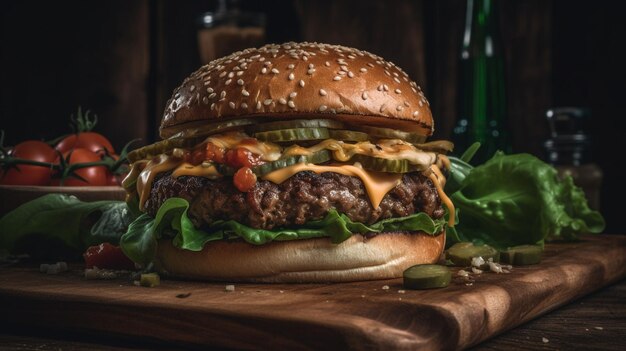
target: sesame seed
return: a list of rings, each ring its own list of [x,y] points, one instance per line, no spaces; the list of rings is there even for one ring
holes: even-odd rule
[[[213,110],[214,110],[215,106],[215,103],[213,103],[210,105],[210,109]]]
[[[271,61],[266,61],[268,62],[264,62],[264,66],[271,66],[272,62],[271,64]]]
[[[327,60],[325,63],[325,66],[330,67],[330,64]]]
[[[342,71],[348,72],[349,71],[347,67],[348,66],[343,65],[340,67]]]
[[[402,105],[398,105],[396,108],[397,111],[402,111],[403,110],[403,106]]]
[[[244,81],[242,79],[238,79],[237,82],[238,85],[242,86],[244,85]]]
[[[229,78],[233,78],[234,77],[234,73],[232,72],[231,71],[228,75]]]
[[[262,74],[266,74],[267,72],[267,68],[265,67],[263,67],[261,71]]]
[[[314,64],[310,63],[308,66],[309,69],[313,69],[314,68]]]
[[[293,99],[294,98],[297,96],[297,92],[293,91],[295,92],[293,92],[289,94],[289,98]]]
[[[383,84],[383,89],[384,91],[388,91],[389,89],[387,85],[385,84]]]
[[[293,100],[289,100],[291,101],[288,101],[288,106],[291,108],[295,108],[295,104]]]
[[[374,66],[375,68],[374,64],[371,63],[367,63],[367,65],[373,68]]]
[[[319,92],[320,95],[322,96],[326,96],[327,94],[327,93],[324,89],[320,89]]]
[[[342,79],[341,76],[336,76],[332,79],[335,81],[338,81]]]
[[[356,57],[352,55],[348,55],[348,58],[353,59],[357,58]]]
[[[401,94],[401,90],[399,89],[395,89],[394,91],[396,92],[394,93]]]
[[[414,111],[412,115],[414,116],[412,117],[417,117],[419,115],[419,111]]]
[[[302,80],[299,81],[299,86],[302,87],[306,86],[305,85],[305,82]]]
[[[205,105],[208,104],[209,101],[207,97],[203,97],[202,100],[202,101]]]
[[[307,56],[303,56],[302,58],[304,61],[308,61],[308,57]]]
[[[288,67],[288,69],[294,69],[295,65],[293,64],[289,64]]]
[[[206,89],[207,93],[213,93],[214,89],[210,87],[209,87]]]
[[[193,92],[194,91],[196,87],[193,85],[191,86],[190,87],[190,92]]]
[[[346,74],[346,72],[344,71],[340,71],[337,73],[341,76],[345,76]]]
[[[221,78],[225,77],[227,73],[228,72],[224,71],[220,73],[219,76]]]
[[[379,110],[379,112],[382,112],[380,113],[384,112],[385,108],[386,110],[386,104],[385,104],[381,105],[381,106]]]
[[[415,93],[417,93],[417,90],[415,88],[411,87],[412,91]]]
[[[313,69],[309,69],[307,72],[307,74],[312,75],[316,70],[312,68]]]
[[[410,104],[406,101],[404,101],[404,105],[407,107],[410,107]]]
[[[354,77],[354,73],[350,71],[348,73],[348,77],[353,78]]]
[[[224,98],[226,95],[226,91],[222,91],[220,94],[220,98]]]
[[[262,105],[260,101],[257,101],[256,104],[256,109],[259,110],[260,110],[262,106],[260,105]]]
[[[214,93],[212,93],[208,96],[209,98],[210,99],[216,98],[214,97],[218,94]]]
[[[325,112],[323,111],[327,110],[327,106],[325,105],[320,105],[319,108],[320,113],[321,112]]]
[[[393,72],[393,74],[396,78],[397,77],[399,76],[397,72]]]
[[[368,95],[367,92],[363,92],[362,94],[362,98],[363,100],[367,100],[368,99]]]
[[[225,81],[225,85],[229,85],[232,81],[232,79],[229,79]]]
[[[230,103],[229,101],[229,106],[233,109],[237,108],[236,107],[236,104],[235,103],[231,101]]]
[[[247,97],[251,95],[250,94],[247,90],[243,89],[241,93],[243,93],[241,94]]]
[[[280,73],[278,69],[274,68],[270,71],[275,74],[276,74]]]
[[[244,72],[242,71],[238,71],[236,75],[239,76],[243,75]]]
[[[364,73],[368,71],[367,70],[366,68],[360,68],[360,72]]]
[[[384,89],[382,84],[378,86],[377,89],[379,91],[383,91],[383,89]]]
[[[244,102],[242,103],[241,103],[240,107],[244,109],[247,109],[248,108],[248,104]]]
[[[396,83],[401,83],[401,81],[396,77],[393,78]]]
[[[384,73],[389,76],[390,76],[390,74],[388,70],[384,70]]]
[[[272,103],[272,99],[268,99],[264,100],[263,104],[266,105],[266,106],[271,104]]]
[[[419,106],[422,107],[423,106],[423,102],[421,101],[419,101]]]
[[[265,61],[267,59],[264,57],[260,57],[259,60],[261,62]]]
[[[287,103],[287,100],[284,98],[280,98],[279,101],[279,103],[283,105]]]

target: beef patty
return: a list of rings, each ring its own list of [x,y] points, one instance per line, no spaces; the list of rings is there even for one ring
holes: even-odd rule
[[[437,191],[431,180],[417,172],[404,174],[401,183],[385,195],[378,208],[374,209],[370,202],[363,184],[359,178],[330,172],[319,174],[307,170],[296,174],[280,184],[260,179],[252,190],[244,194],[234,186],[231,178],[211,180],[202,177],[184,176],[174,179],[169,172],[157,176],[153,183],[150,196],[146,203],[147,213],[154,217],[163,202],[171,197],[182,197],[190,202],[189,216],[197,227],[209,224],[218,219],[232,219],[254,228],[269,229],[303,224],[309,221],[323,218],[331,208],[347,215],[352,221],[371,224],[383,219],[406,216],[419,212],[424,212],[432,218],[441,218],[444,213]]]

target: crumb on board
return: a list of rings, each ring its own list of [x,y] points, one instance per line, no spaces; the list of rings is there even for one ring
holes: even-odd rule
[[[405,294],[406,291],[404,290],[398,290],[398,293],[403,294]]]
[[[474,274],[482,274],[483,272],[484,271],[475,267],[472,267],[471,269]]]
[[[235,291],[235,285],[231,285],[233,284],[229,285],[226,285],[225,287],[225,291],[227,292],[231,292]]]
[[[597,326],[595,327],[594,328],[594,329],[599,330],[603,330],[603,327]]]
[[[99,269],[99,268],[94,266],[94,267],[89,269],[85,269],[84,273],[84,277],[87,279],[91,280],[102,279],[104,280],[113,279],[117,278],[117,274],[115,271],[111,270],[103,269]]]
[[[478,268],[482,266],[486,263],[484,259],[480,256],[476,257],[472,257],[471,260],[471,265],[472,267],[476,267]]]
[[[382,290],[388,290],[391,288],[387,285],[383,285],[385,286],[382,286]]]
[[[40,267],[40,272],[48,274],[58,274],[62,272],[64,272],[68,270],[68,266],[66,262],[57,262],[53,264],[41,264]]]
[[[542,337],[542,342],[545,343],[549,343],[549,339],[545,338],[547,337]]]

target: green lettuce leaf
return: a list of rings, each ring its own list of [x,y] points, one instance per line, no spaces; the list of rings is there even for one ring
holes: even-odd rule
[[[589,208],[582,190],[575,186],[570,176],[560,180],[555,169],[532,155],[526,154],[503,155],[500,151],[489,161],[466,172],[463,176],[456,176],[462,183],[454,185],[456,189],[461,189],[452,194],[451,198],[459,214],[460,221],[454,230],[448,234],[449,241],[481,241],[499,249],[522,244],[543,244],[545,240],[576,240],[581,233],[599,233],[604,229],[605,223],[601,214]]]
[[[224,240],[240,238],[253,245],[261,245],[274,241],[296,240],[323,237],[329,237],[333,243],[341,243],[355,233],[371,233],[397,231],[421,231],[433,235],[441,232],[446,224],[445,219],[434,220],[424,213],[418,213],[410,216],[383,220],[371,225],[351,221],[347,216],[331,209],[324,219],[307,222],[302,228],[282,228],[271,230],[255,229],[232,220],[226,221],[216,221],[209,226],[202,229],[197,229],[187,215],[189,203],[181,198],[170,198],[163,203],[154,219],[144,215],[140,216],[129,228],[127,233],[123,235],[120,244],[125,254],[134,261],[145,265],[152,261],[156,252],[157,240],[163,238],[171,238],[175,247],[193,251],[199,251],[209,242],[217,240]]]
[[[117,201],[82,202],[73,196],[58,194],[48,194],[24,204],[0,218],[0,248],[12,253],[28,253],[35,256],[44,258],[51,257],[65,257],[75,255],[83,252],[85,248],[105,242],[117,245],[121,236],[125,233],[132,218],[125,203]]]

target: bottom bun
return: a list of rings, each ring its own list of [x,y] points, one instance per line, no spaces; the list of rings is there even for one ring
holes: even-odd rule
[[[399,233],[383,233],[367,237],[358,234],[339,244],[332,244],[329,238],[322,238],[276,242],[258,246],[252,245],[242,241],[231,242],[219,241],[207,244],[202,251],[197,252],[175,248],[168,239],[159,241],[155,268],[162,273],[178,277],[195,279],[240,282],[293,282],[303,283],[342,282],[396,278],[401,277],[404,270],[412,265],[434,263],[438,261],[445,245],[445,232],[433,236],[420,232],[407,234]]]

